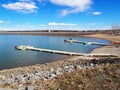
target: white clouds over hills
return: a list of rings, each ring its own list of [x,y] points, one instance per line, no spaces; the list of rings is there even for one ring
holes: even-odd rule
[[[7,9],[14,10],[19,12],[26,13],[36,12],[37,7],[38,8],[34,2],[26,2],[25,0],[23,1],[18,2],[14,3],[4,4],[2,6]],[[27,0],[27,1],[28,1],[29,0]]]
[[[63,10],[62,11],[61,15],[64,16],[71,13],[77,13],[82,12],[90,8],[91,4],[92,4],[92,0],[50,0],[51,3],[62,6],[66,6],[69,7]]]

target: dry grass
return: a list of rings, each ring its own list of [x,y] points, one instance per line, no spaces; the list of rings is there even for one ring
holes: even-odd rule
[[[112,42],[120,42],[120,36],[111,35],[107,34],[94,34],[90,35],[84,35],[82,36],[94,38],[99,38],[108,40]]]
[[[48,82],[47,83],[45,87],[46,89],[51,90],[119,90],[120,88],[120,64],[106,64],[106,65],[94,68],[89,69],[85,69],[79,70],[69,73],[67,73],[61,76],[56,77],[56,79]]]

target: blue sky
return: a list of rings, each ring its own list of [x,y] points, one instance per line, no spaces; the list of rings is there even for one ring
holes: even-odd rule
[[[92,30],[99,29],[110,29],[112,25],[116,25],[114,24],[120,25],[120,0],[0,0],[0,30],[38,30],[55,29],[59,29],[64,30],[62,29],[73,30],[89,30],[94,29]]]

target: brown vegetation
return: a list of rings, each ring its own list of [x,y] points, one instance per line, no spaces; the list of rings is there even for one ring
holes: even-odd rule
[[[43,88],[45,89],[45,88],[49,90],[119,90],[120,88],[120,64],[108,64],[106,65],[94,68],[89,69],[85,69],[79,70],[69,73],[63,74],[65,75],[59,76],[55,79],[57,80],[49,81],[50,82],[45,84],[47,85]]]

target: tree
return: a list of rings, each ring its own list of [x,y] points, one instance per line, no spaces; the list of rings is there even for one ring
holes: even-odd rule
[[[120,25],[114,24],[116,25],[112,25],[112,28],[111,26],[112,30],[120,30]]]

